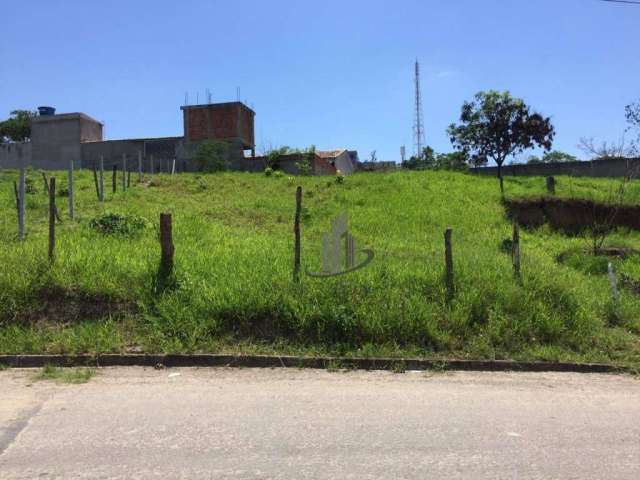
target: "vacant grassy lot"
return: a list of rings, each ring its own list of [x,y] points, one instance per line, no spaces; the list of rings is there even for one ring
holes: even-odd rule
[[[622,288],[620,304],[615,306],[602,260],[585,258],[579,253],[589,242],[579,237],[570,238],[545,228],[522,233],[522,285],[514,281],[510,257],[501,247],[512,228],[504,213],[496,180],[446,172],[407,172],[353,175],[339,185],[331,177],[278,178],[257,174],[155,175],[152,180],[112,195],[110,181],[105,183],[106,202],[98,204],[91,172],[77,172],[76,222],[68,221],[66,197],[57,197],[63,222],[58,226],[57,260],[51,268],[47,261],[47,200],[40,172],[29,172],[34,192],[27,196],[27,240],[20,243],[16,237],[16,214],[13,187],[17,172],[0,172],[0,353],[149,351],[154,352],[282,352],[403,355],[603,361],[640,366],[640,296]],[[297,184],[303,186],[302,239],[303,268],[320,269],[320,237],[337,213],[349,213],[351,230],[359,245],[372,248],[377,255],[371,265],[355,273],[330,279],[302,278],[301,285],[292,284],[294,195]],[[158,216],[163,211],[173,212],[177,286],[158,295],[153,288],[159,255]],[[615,181],[558,178],[558,195],[605,199]],[[118,234],[100,233],[92,219],[108,212],[147,218],[147,227]],[[443,280],[443,230],[453,227],[456,297],[447,303]],[[509,178],[505,183],[508,196],[543,195],[544,178]],[[640,281],[640,259],[615,260],[617,271]],[[640,248],[639,232],[616,232],[607,243]],[[625,201],[640,201],[640,182],[632,183]],[[578,251],[560,265],[555,257],[570,250]],[[58,185],[66,183],[66,173],[57,172]]]

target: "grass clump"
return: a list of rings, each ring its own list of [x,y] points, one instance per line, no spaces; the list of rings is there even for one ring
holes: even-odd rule
[[[39,381],[47,380],[70,384],[80,384],[87,383],[95,374],[95,370],[90,368],[64,368],[47,365],[38,373],[34,376],[34,380]]]
[[[105,213],[94,218],[89,222],[89,226],[98,232],[105,235],[118,235],[127,237],[136,235],[148,225],[148,220],[142,217],[134,215],[126,215],[115,213]]]

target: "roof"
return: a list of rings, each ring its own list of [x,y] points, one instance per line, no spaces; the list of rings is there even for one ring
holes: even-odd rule
[[[333,159],[337,157],[348,150],[344,149],[337,149],[339,150],[322,151],[318,151],[314,152],[321,158],[326,159]]]
[[[96,120],[84,113],[80,112],[75,112],[73,113],[66,113],[51,115],[39,115],[32,118],[32,122],[40,123],[74,119],[81,119],[86,120],[103,125],[103,123]]]

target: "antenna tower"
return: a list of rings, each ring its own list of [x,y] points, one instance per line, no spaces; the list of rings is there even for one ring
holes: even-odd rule
[[[422,103],[421,96],[420,83],[419,64],[416,58],[415,65],[415,117],[413,129],[414,133],[414,145],[415,155],[419,157],[422,155],[422,150],[425,143],[425,137],[423,121]]]

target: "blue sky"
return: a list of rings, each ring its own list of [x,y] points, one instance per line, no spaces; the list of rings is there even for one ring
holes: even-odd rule
[[[61,112],[82,111],[106,123],[107,139],[179,135],[183,132],[180,107],[188,90],[192,104],[209,89],[215,101],[235,100],[238,85],[242,96],[256,111],[256,146],[316,146],[322,149],[345,147],[358,149],[362,159],[375,149],[379,160],[398,160],[400,144],[412,152],[413,94],[413,60],[421,61],[426,141],[438,151],[452,150],[444,129],[458,118],[461,103],[482,89],[507,89],[553,119],[557,132],[554,148],[583,156],[577,147],[580,136],[615,141],[625,132],[624,105],[640,98],[640,7],[592,0],[512,0],[332,1],[78,1],[34,0],[4,5],[0,50],[0,118],[14,109],[53,105]]]

